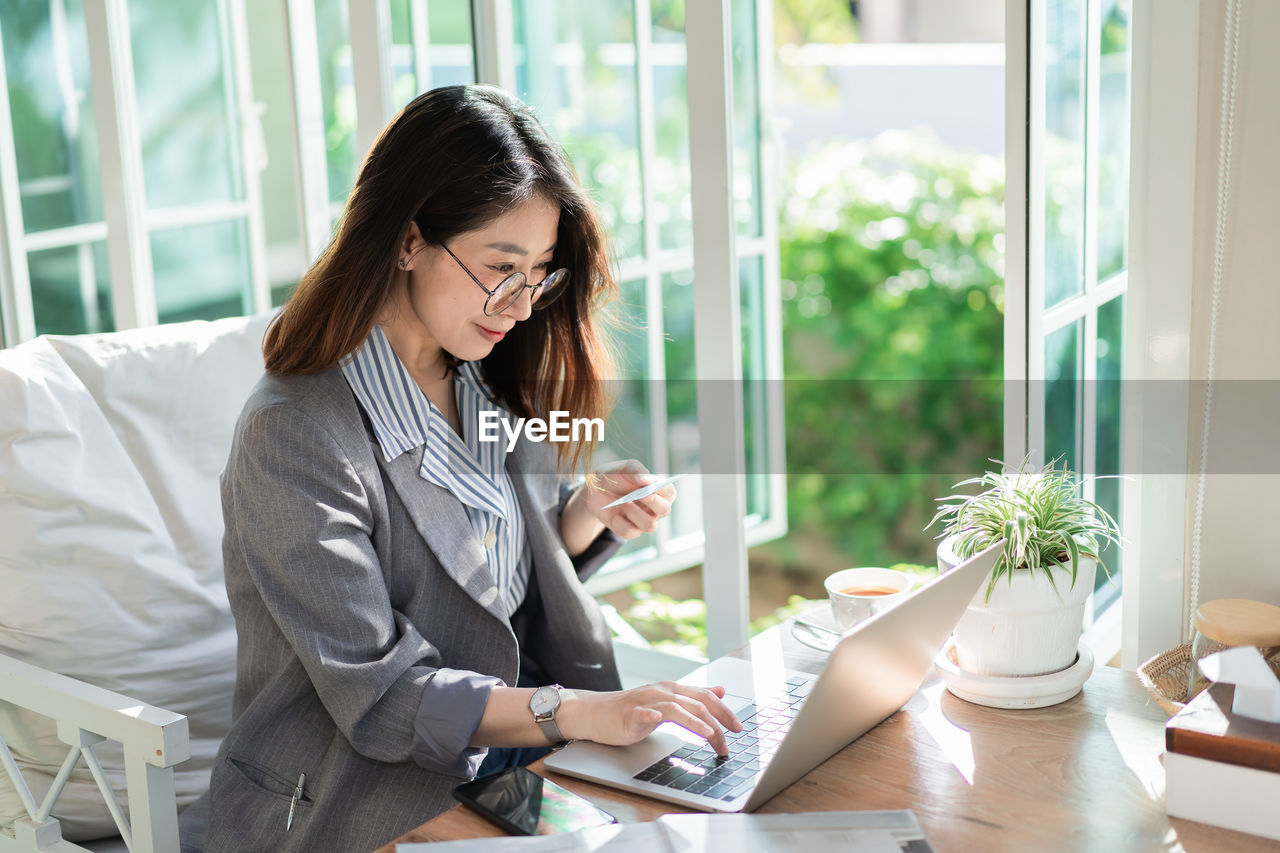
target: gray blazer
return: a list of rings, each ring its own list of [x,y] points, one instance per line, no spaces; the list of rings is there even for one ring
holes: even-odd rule
[[[225,578],[239,639],[232,726],[212,771],[206,851],[369,851],[452,806],[451,790],[467,773],[415,756],[415,725],[432,728],[423,690],[434,680],[446,686],[456,669],[486,674],[514,686],[523,660],[536,663],[545,679],[586,689],[611,690],[620,687],[609,634],[597,604],[580,583],[616,550],[619,539],[604,535],[576,560],[566,555],[557,530],[565,492],[548,446],[522,442],[506,457],[526,524],[533,569],[526,601],[509,622],[501,612],[481,544],[456,498],[418,476],[421,452],[404,453],[388,464],[341,372],[334,370],[312,376],[264,377],[253,392],[238,422],[227,469],[222,478]],[[464,749],[471,732],[425,731],[429,741]],[[307,778],[290,832],[285,830],[290,801],[300,772]]]

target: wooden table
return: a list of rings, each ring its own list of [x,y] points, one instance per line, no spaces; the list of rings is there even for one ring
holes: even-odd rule
[[[968,703],[947,693],[942,682],[932,677],[901,710],[767,802],[760,813],[911,808],[937,851],[1180,851],[1278,851],[1280,843],[1185,820],[1167,818],[1164,811],[1163,728],[1168,716],[1140,685],[1134,673],[1097,666],[1081,694],[1057,706],[1031,710],[997,710]],[[551,773],[537,761],[531,768],[578,792],[624,821],[650,820],[681,807]],[[447,840],[501,836],[503,831],[459,805],[402,837],[399,842]],[[792,668],[817,672],[825,656],[797,642],[785,624],[760,635],[738,653],[745,657],[783,655]],[[375,853],[394,853],[393,842]]]

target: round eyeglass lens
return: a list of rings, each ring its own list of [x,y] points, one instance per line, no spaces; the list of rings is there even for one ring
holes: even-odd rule
[[[500,282],[490,298],[487,313],[494,315],[501,313],[513,304],[521,293],[525,285],[525,277],[523,273],[517,272],[512,274]]]
[[[542,282],[539,288],[534,294],[534,309],[544,308],[556,300],[564,291],[569,278],[569,270],[562,268],[549,274]]]

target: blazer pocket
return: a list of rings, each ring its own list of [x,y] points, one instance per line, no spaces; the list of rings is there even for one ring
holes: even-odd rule
[[[229,765],[248,784],[264,793],[292,802],[298,779],[289,780],[274,771],[248,759],[228,755],[227,761]],[[309,807],[313,800],[304,782],[303,794],[298,801],[298,807]]]

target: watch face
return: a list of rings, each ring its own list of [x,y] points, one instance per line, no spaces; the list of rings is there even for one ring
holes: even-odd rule
[[[532,696],[530,703],[530,708],[533,713],[538,715],[550,713],[557,709],[560,703],[559,691],[555,687],[545,686],[537,689]]]

